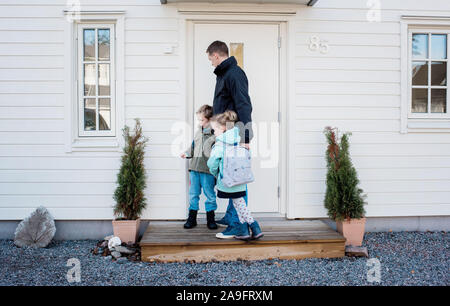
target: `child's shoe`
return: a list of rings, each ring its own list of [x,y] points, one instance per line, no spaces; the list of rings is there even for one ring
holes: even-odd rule
[[[229,221],[228,220],[225,215],[223,218],[217,221],[216,222],[217,225],[227,227],[229,225]]]
[[[249,227],[247,223],[240,224],[237,228],[238,233],[237,234],[236,233],[234,238],[247,241],[251,239],[250,233],[249,231]]]
[[[219,228],[218,227],[215,221],[215,215],[214,211],[210,211],[206,213],[207,219],[207,227],[212,230],[215,229]]]
[[[189,229],[195,227],[197,224],[197,219],[196,221],[197,215],[197,210],[189,210],[189,215],[187,220],[185,224],[184,223],[184,228]]]
[[[260,238],[264,236],[259,225],[257,221],[254,221],[254,222],[250,224],[250,228],[252,232],[252,234],[251,238],[255,240]]]
[[[222,232],[216,234],[216,238],[223,239],[231,239],[235,237],[235,235],[237,232],[236,228],[229,226]]]

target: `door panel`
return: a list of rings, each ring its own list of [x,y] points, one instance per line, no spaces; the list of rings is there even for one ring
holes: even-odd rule
[[[279,128],[278,123],[279,101],[279,51],[278,44],[279,24],[202,24],[194,24],[194,113],[201,105],[206,104],[212,105],[216,78],[213,67],[207,57],[206,50],[210,43],[216,40],[224,41],[229,47],[230,55],[234,54],[237,59],[238,63],[245,72],[249,81],[249,93],[253,107],[252,116],[254,135],[251,145],[251,149],[253,157],[252,166],[256,181],[248,185],[249,207],[253,212],[279,212],[278,186],[279,178]],[[218,212],[226,211],[227,200],[218,199]],[[200,205],[201,211],[204,211],[204,198],[202,195]],[[196,120],[191,118],[195,125]]]

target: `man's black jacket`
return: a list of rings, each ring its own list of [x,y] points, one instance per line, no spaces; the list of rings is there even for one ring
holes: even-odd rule
[[[248,94],[248,80],[245,73],[237,64],[235,57],[231,56],[218,65],[214,71],[217,76],[213,105],[213,115],[225,112],[227,110],[232,110],[236,112],[239,120],[245,126],[245,130],[240,127],[241,142],[242,141],[248,144],[253,136],[251,125],[251,117],[252,107],[250,98]]]

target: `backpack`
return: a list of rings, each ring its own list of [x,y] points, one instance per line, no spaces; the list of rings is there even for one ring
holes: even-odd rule
[[[246,184],[254,181],[254,177],[251,168],[251,160],[250,151],[236,143],[235,145],[229,144],[225,144],[224,148],[223,169],[223,173],[221,179],[222,183],[227,187],[232,187],[238,185]]]

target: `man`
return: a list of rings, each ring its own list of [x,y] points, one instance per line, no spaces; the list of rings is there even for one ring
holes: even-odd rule
[[[213,104],[213,115],[222,113],[227,110],[232,110],[236,112],[238,116],[238,121],[235,125],[239,127],[242,144],[239,144],[249,149],[250,140],[253,136],[251,125],[251,117],[252,107],[250,98],[248,94],[248,80],[244,71],[238,65],[234,56],[229,57],[228,48],[224,42],[220,41],[215,41],[207,48],[206,52],[211,63],[215,68],[214,72],[217,76]],[[225,216],[216,223],[220,225],[228,225],[227,229],[224,232],[216,234],[216,238],[225,239],[233,238],[240,224],[237,214],[231,199],[230,199]],[[247,194],[245,200],[248,204]]]

